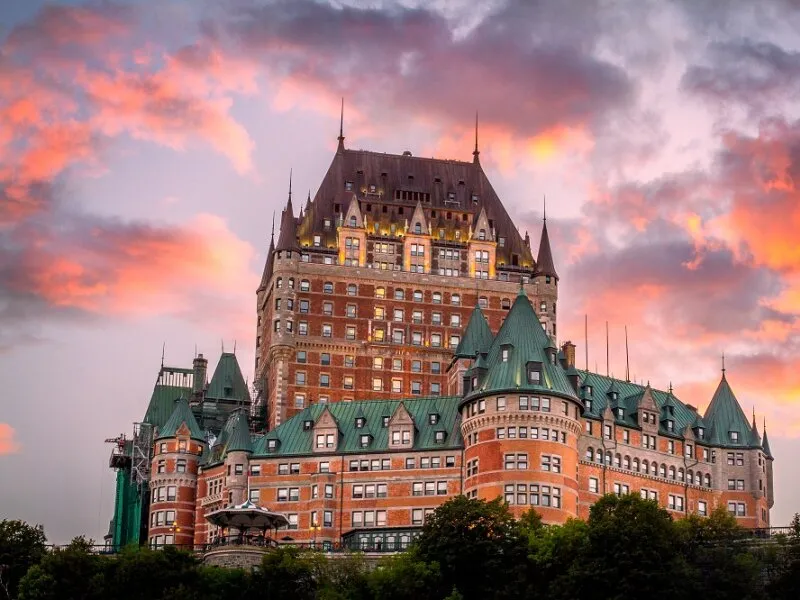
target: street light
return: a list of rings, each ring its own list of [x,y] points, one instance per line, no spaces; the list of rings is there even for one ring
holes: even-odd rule
[[[177,540],[177,534],[181,531],[177,521],[173,521],[170,527],[170,531],[172,532],[173,538],[173,545],[175,545]]]
[[[313,547],[316,547],[316,543],[317,533],[321,528],[318,524],[313,524],[309,527],[313,532],[313,541],[312,543]]]

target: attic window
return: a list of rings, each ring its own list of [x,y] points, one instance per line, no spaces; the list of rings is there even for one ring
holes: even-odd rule
[[[408,179],[409,181],[413,181],[414,179],[414,175],[412,174],[408,174]]]
[[[458,184],[461,185],[465,185],[465,183],[463,179],[459,179],[461,180],[458,180]]]
[[[617,416],[620,420],[624,419],[624,409],[622,408],[618,408],[617,411]]]
[[[527,366],[527,375],[528,383],[537,385],[541,383],[542,364],[538,362],[530,362]]]
[[[313,428],[313,421],[311,420],[305,420],[303,423],[303,430],[307,431]]]
[[[430,414],[429,415],[429,422],[432,426],[433,425],[437,424],[439,420],[439,415],[436,413],[432,413]]]
[[[421,234],[421,225],[418,221],[416,224],[415,222],[415,234]]]
[[[666,424],[667,431],[672,432],[674,431],[674,421],[670,420],[668,420],[667,419]]]
[[[436,431],[435,434],[435,443],[440,444],[444,443],[446,435],[446,431]]]
[[[731,442],[738,443],[739,441],[739,432],[737,431],[729,431],[729,437]]]
[[[368,189],[370,193],[376,193],[376,185],[374,184],[370,184]]]
[[[611,399],[613,400],[617,400],[618,396],[618,394],[616,391],[612,391],[611,394]]]
[[[587,412],[591,412],[592,408],[592,400],[590,399],[585,399],[584,401],[584,405],[585,409]]]
[[[352,181],[346,181],[345,184],[345,190],[348,191],[353,191],[354,185]]]
[[[381,177],[384,178],[388,177],[388,173],[384,171],[385,172],[381,172]]]
[[[471,197],[473,204],[477,204],[479,199],[478,195],[473,193]]]
[[[501,248],[505,246],[505,237],[499,237],[498,240],[498,247],[502,247]]]
[[[371,439],[371,437],[369,434],[365,434],[360,436],[360,447],[364,448],[369,447]]]
[[[437,176],[435,177],[434,178],[434,183],[440,183],[442,182],[441,177]]]
[[[323,223],[323,227],[326,231],[331,229],[331,219],[329,218],[325,218]]]
[[[382,419],[382,427],[386,428],[387,427],[388,427],[390,417],[388,416],[383,416]]]
[[[703,438],[704,436],[704,428],[702,427],[698,427],[697,430],[697,435],[699,438]]]
[[[267,446],[269,450],[273,450],[277,449],[278,444],[278,440],[274,439],[270,439],[267,443]]]
[[[447,200],[454,201],[455,199],[455,193],[453,192],[448,192],[447,198],[449,199]]]
[[[501,347],[501,361],[505,363],[509,361],[511,350],[511,346],[509,345],[505,345]]]
[[[233,392],[233,388],[231,387],[224,387],[223,389],[225,397],[229,397],[232,396]]]
[[[590,385],[586,385],[585,388],[586,394],[590,396],[592,395],[592,386]]]
[[[349,226],[355,228],[357,225],[357,219],[355,215],[353,215],[352,217],[351,215],[349,222]],[[319,245],[317,244],[316,243],[316,238],[320,236],[315,236],[315,245]]]
[[[357,175],[363,175],[364,173],[363,169],[359,169],[358,171],[357,169]]]
[[[366,421],[365,417],[357,417],[355,420],[355,427],[357,428],[361,428],[365,427]]]

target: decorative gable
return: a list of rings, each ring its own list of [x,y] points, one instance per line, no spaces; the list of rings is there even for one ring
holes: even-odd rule
[[[412,416],[403,402],[400,402],[388,423],[389,449],[411,449],[414,444],[415,424]]]
[[[650,432],[658,432],[659,414],[660,411],[653,395],[649,382],[643,391],[637,407],[638,421],[643,431]]]
[[[407,233],[414,235],[429,235],[429,227],[426,219],[424,213],[421,202],[418,201],[415,209],[409,224]]]
[[[485,208],[483,206],[475,222],[474,229],[472,233],[471,240],[476,241],[494,241],[494,232],[489,223]]]
[[[354,194],[351,198],[347,211],[344,218],[343,225],[344,227],[353,228],[363,228],[364,226],[363,216],[360,210],[356,195]]]
[[[313,451],[316,453],[335,452],[338,446],[340,434],[338,423],[326,406],[318,418],[312,429],[313,441]]]

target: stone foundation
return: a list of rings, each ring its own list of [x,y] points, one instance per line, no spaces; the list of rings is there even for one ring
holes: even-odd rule
[[[205,553],[203,561],[206,565],[230,568],[253,569],[261,564],[263,556],[269,549],[247,546],[228,546],[211,550]]]

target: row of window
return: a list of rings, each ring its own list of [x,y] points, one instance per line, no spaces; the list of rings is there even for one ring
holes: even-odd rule
[[[520,483],[511,483],[504,486],[504,498],[507,503],[512,505],[527,506],[527,505],[560,508],[561,506],[561,488],[556,486]]]
[[[658,448],[656,435],[648,434],[643,433],[641,437],[641,447],[654,450]],[[705,462],[715,462],[716,456],[715,451],[705,448],[696,448],[703,451],[696,458]],[[605,423],[603,426],[603,438],[609,440],[615,440],[613,428],[611,424]],[[688,458],[695,458],[695,445],[684,441],[684,447],[683,454]],[[666,452],[673,455],[677,455],[678,443],[674,440],[668,438],[666,446]],[[630,444],[630,429],[622,428],[622,442],[626,444]],[[594,423],[590,420],[585,420],[585,430],[588,435],[593,435]],[[733,460],[730,457],[734,453],[729,453],[729,460]]]
[[[510,426],[506,427],[500,427],[496,428],[496,439],[518,439],[548,440],[562,443],[566,443],[567,436],[566,432],[548,428],[518,426]]]
[[[409,344],[419,346],[428,346],[436,348],[444,347],[443,343],[444,333],[430,333],[426,340],[424,332],[412,331],[407,343],[406,329],[403,327],[395,326],[389,329],[389,336],[387,330],[381,327],[374,328],[369,335],[370,341],[382,343],[391,340],[395,344]],[[273,324],[274,333],[279,333],[283,330],[289,334],[294,333],[294,322],[290,320],[284,321],[276,319]],[[355,342],[357,335],[357,327],[353,325],[346,325],[344,339]],[[321,337],[333,338],[333,324],[321,324],[320,333]],[[309,336],[309,325],[307,321],[299,321],[297,331],[298,336]],[[460,341],[460,334],[450,334],[448,348],[456,349]],[[260,346],[260,337],[257,341],[257,346]]]
[[[405,366],[402,358],[393,358],[390,362],[383,357],[374,357],[372,365],[373,370],[381,370],[386,367],[390,366],[392,371],[403,371]],[[423,369],[423,362],[420,360],[412,360],[410,363],[410,371],[413,373],[422,373]],[[307,364],[308,358],[307,351],[301,350],[296,351],[296,362],[302,364]],[[441,362],[437,361],[433,361],[429,363],[430,373],[436,375],[441,374]],[[320,353],[320,365],[327,366],[331,365],[332,358],[330,353]],[[355,357],[352,355],[345,355],[343,362],[345,368],[355,368]]]
[[[175,473],[185,473],[187,470],[187,459],[177,459],[175,462]],[[156,473],[161,474],[166,473],[166,462],[163,458],[157,461]]]
[[[177,497],[177,486],[171,485],[167,486],[161,486],[153,488],[152,491],[151,502],[175,501]]]
[[[385,306],[374,306],[372,312],[372,320],[388,320],[406,324],[406,314],[405,309],[399,308],[392,309],[390,320]],[[276,297],[274,304],[276,312],[282,310],[285,301],[286,310],[293,311],[295,306],[295,301],[291,298],[285,299]],[[345,304],[343,315],[348,318],[358,318],[358,307],[354,304]],[[301,299],[298,304],[298,312],[302,314],[308,314],[312,312],[311,300]],[[411,314],[411,324],[425,324],[424,311],[415,309]],[[325,316],[333,316],[335,313],[334,302],[322,302],[322,309],[321,314]],[[440,326],[445,324],[442,312],[432,311],[431,316],[431,324]],[[461,328],[462,323],[460,313],[454,313],[449,315],[449,326]]]
[[[563,415],[569,415],[569,403],[566,401],[559,402],[547,397],[530,396],[519,396],[516,402],[516,406],[508,403],[506,397],[501,396],[489,401],[494,403],[497,412],[503,412],[510,408],[511,410],[530,411],[551,412],[551,408],[560,410]],[[464,406],[464,416],[465,418],[485,413],[487,399],[480,399]],[[540,375],[540,370],[535,372]],[[514,397],[510,400],[514,403]]]
[[[373,377],[371,383],[371,391],[384,391],[384,379],[381,377]],[[390,390],[394,393],[403,393],[403,380],[399,378],[392,378]],[[331,376],[327,373],[319,374],[318,387],[331,388]],[[295,374],[295,385],[304,386],[308,384],[306,373],[305,371],[297,371]],[[342,382],[342,388],[346,390],[354,390],[354,376],[350,375],[344,375]],[[410,384],[410,393],[413,395],[422,395],[423,385],[421,381],[412,381]],[[433,396],[437,396],[441,394],[441,382],[431,382],[429,385],[429,395]],[[306,399],[305,394],[298,393],[295,397],[295,408],[302,408],[305,404]]]
[[[419,468],[450,468],[455,467],[455,456],[449,455],[442,460],[441,456],[425,457],[420,457],[418,464],[416,458],[410,457],[405,459],[405,469],[415,469],[419,463]],[[349,471],[367,471],[390,470],[391,466],[390,459],[385,458],[383,459],[361,460],[351,460],[349,463]]]
[[[165,511],[154,511],[151,513],[150,526],[153,527],[174,526],[176,519],[176,512],[173,510],[167,510]]]
[[[700,471],[686,470],[681,467],[677,468],[673,466],[668,467],[663,463],[659,465],[656,461],[641,460],[635,456],[632,460],[628,455],[623,456],[606,451],[605,456],[601,449],[595,450],[591,447],[586,450],[585,457],[586,461],[604,464],[626,470],[631,470],[635,472],[683,482],[687,482],[699,486],[711,487],[712,480],[709,472],[704,475]]]

